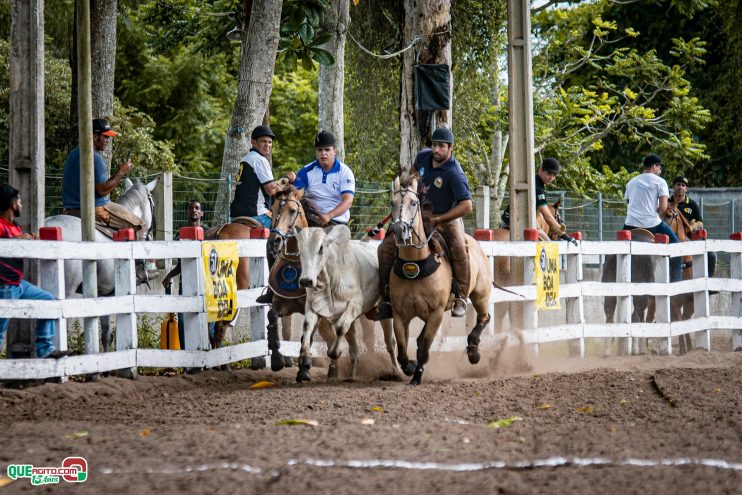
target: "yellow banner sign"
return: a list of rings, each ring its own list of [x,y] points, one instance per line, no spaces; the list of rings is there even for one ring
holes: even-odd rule
[[[537,246],[535,262],[535,273],[534,280],[537,292],[537,306],[539,310],[551,310],[560,309],[559,292],[559,279],[560,269],[559,264],[558,243],[544,243],[538,242]]]
[[[237,295],[236,272],[239,261],[237,242],[233,241],[222,241],[218,242],[202,242],[202,255],[204,267],[205,294],[207,317],[209,322],[228,320],[232,320],[237,310]]]

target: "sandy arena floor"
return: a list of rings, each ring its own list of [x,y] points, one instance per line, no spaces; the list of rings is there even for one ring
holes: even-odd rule
[[[222,493],[226,494],[411,493],[639,493],[742,493],[742,353],[695,351],[683,357],[650,356],[597,359],[543,358],[526,371],[515,372],[489,354],[474,368],[467,363],[465,354],[433,357],[421,387],[410,387],[405,381],[380,381],[389,359],[384,355],[363,359],[357,383],[326,382],[323,369],[315,367],[311,384],[295,384],[296,367],[274,374],[269,371],[204,372],[197,375],[141,376],[135,381],[107,377],[93,383],[50,384],[19,390],[0,387],[1,475],[5,476],[8,463],[58,466],[66,456],[84,456],[90,465],[87,482],[33,487],[28,479],[0,479],[0,493],[63,493],[120,494]],[[277,425],[281,420],[311,419],[316,425]],[[264,379],[275,383],[274,387],[250,391],[249,386]],[[517,417],[511,424],[495,428],[487,423]]]

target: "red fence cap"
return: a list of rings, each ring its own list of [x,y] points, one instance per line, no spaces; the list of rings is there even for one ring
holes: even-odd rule
[[[114,241],[124,242],[127,241],[131,241],[135,240],[135,236],[133,228],[126,228],[124,229],[120,229],[114,233],[113,237]]]
[[[198,226],[195,227],[190,226],[186,227],[181,227],[179,230],[179,240],[204,240],[204,232],[202,227]]]
[[[668,244],[670,239],[668,235],[659,233],[660,234],[655,234],[654,239],[655,237],[655,243],[664,244]]]
[[[623,241],[630,241],[632,238],[632,234],[630,230],[618,230],[616,234],[616,240]]]
[[[577,231],[570,234],[575,240],[583,240],[583,234],[581,231]]]
[[[55,226],[57,227],[43,227],[39,228],[39,239],[44,240],[53,240],[62,241],[62,231],[61,227]]]
[[[473,236],[475,240],[482,241],[494,241],[494,231],[491,229],[475,229],[473,232]]]
[[[532,228],[526,228],[528,229],[524,229],[524,240],[529,241],[537,241],[539,240],[538,229]]]
[[[733,240],[742,240],[742,232],[738,232],[730,234],[730,239]]]
[[[699,230],[691,233],[690,238],[692,240],[704,240],[708,238],[708,234],[706,230],[705,229],[701,229]]]

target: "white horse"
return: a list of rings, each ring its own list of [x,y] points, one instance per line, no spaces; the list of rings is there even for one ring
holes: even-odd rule
[[[153,226],[154,210],[154,202],[151,193],[157,183],[157,178],[146,185],[138,181],[133,184],[129,181],[129,186],[118,200],[117,203],[127,208],[134,214],[140,217],[144,224],[144,234],[145,239],[149,238]],[[46,218],[45,227],[62,227],[62,240],[67,241],[80,242],[82,238],[81,219],[73,216],[65,215],[57,215]],[[97,287],[99,296],[107,296],[113,294],[115,287],[114,259],[97,260]],[[64,264],[65,293],[68,298],[75,294],[81,286],[83,278],[82,260],[66,260]],[[112,338],[109,323],[110,317],[101,317],[101,339],[104,352],[109,351]],[[114,241],[97,230],[95,234],[95,242],[102,242],[109,243]],[[146,272],[142,275],[138,266],[137,281],[141,283],[146,280]]]

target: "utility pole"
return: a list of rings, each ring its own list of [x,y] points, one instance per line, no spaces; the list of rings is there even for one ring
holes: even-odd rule
[[[9,183],[19,190],[24,206],[22,216],[16,220],[24,232],[36,232],[43,224],[45,213],[45,198],[44,194],[45,174],[44,67],[44,0],[11,0],[10,100]],[[31,357],[33,345],[31,320],[13,320],[8,335],[8,357]],[[32,282],[37,282],[37,263],[31,262],[25,271],[25,277]]]

